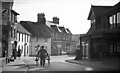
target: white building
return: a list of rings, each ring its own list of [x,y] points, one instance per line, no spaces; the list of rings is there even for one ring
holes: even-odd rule
[[[31,35],[32,34],[28,32],[22,25],[18,23],[16,26],[17,26],[17,49],[18,51],[18,47],[22,50],[22,54],[20,55],[25,56],[29,56],[29,50],[31,47],[30,39]]]

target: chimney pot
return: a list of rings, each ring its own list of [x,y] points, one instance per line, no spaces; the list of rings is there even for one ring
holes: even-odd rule
[[[57,17],[53,17],[53,23],[59,24],[59,18]]]

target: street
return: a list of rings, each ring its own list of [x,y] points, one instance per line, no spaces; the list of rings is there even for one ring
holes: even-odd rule
[[[35,57],[30,58],[26,59],[28,58],[23,59],[21,58],[20,60],[16,60],[16,61],[12,63],[7,65],[8,66],[3,67],[3,73],[7,73],[5,72],[9,73],[9,71],[12,71],[17,72],[15,71],[21,72],[25,72],[32,71],[30,72],[38,71],[36,72],[43,71],[104,71],[108,70],[103,68],[91,67],[89,66],[76,64],[67,62],[65,60],[69,59],[73,59],[76,57],[72,56],[74,57],[70,57],[66,55],[62,56],[51,56],[51,63],[49,67],[48,63],[46,59],[46,64],[44,68],[39,66],[36,66],[34,59],[35,61]],[[26,63],[30,66],[26,67],[25,63],[26,65]],[[21,59],[21,63],[20,61]]]

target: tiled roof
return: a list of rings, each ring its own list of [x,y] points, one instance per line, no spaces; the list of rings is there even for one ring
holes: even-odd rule
[[[26,30],[22,25],[18,23],[17,25],[16,23],[17,31],[27,34],[31,35],[31,33]]]
[[[44,38],[48,38],[51,37],[51,30],[47,28],[50,28],[45,24],[41,24],[36,22],[24,21],[19,22],[21,23],[23,27],[29,31],[32,35],[34,37]]]

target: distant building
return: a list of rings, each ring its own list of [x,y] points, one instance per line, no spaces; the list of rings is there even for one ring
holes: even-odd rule
[[[83,53],[83,58],[93,59],[96,58],[104,57],[119,56],[120,54],[120,2],[115,5],[113,6],[93,6],[92,4],[88,18],[88,20],[91,20],[91,26],[89,30],[84,36],[80,37],[82,40],[81,39],[82,46],[82,50],[84,50]]]
[[[70,50],[71,52],[71,48],[73,48],[72,35],[72,34],[68,28],[63,27],[59,25],[59,18],[55,17],[53,17],[53,21],[46,21],[47,26],[49,26],[52,30],[52,38],[51,43],[52,41],[51,50],[51,54],[54,55],[59,55],[71,53]]]
[[[80,38],[79,40],[80,34],[73,34],[72,39],[75,43],[76,41],[76,49],[80,49]]]
[[[31,41],[30,39],[31,43],[31,49],[29,49],[29,55],[32,56],[36,56],[37,52],[38,52],[39,48],[36,47],[41,46],[45,46],[45,48],[51,56],[51,37],[52,33],[51,35],[51,29],[46,25],[46,21],[44,13],[38,13],[37,17],[38,19],[38,21],[37,22],[25,21],[21,21],[20,23],[26,30],[32,34],[31,37]]]

